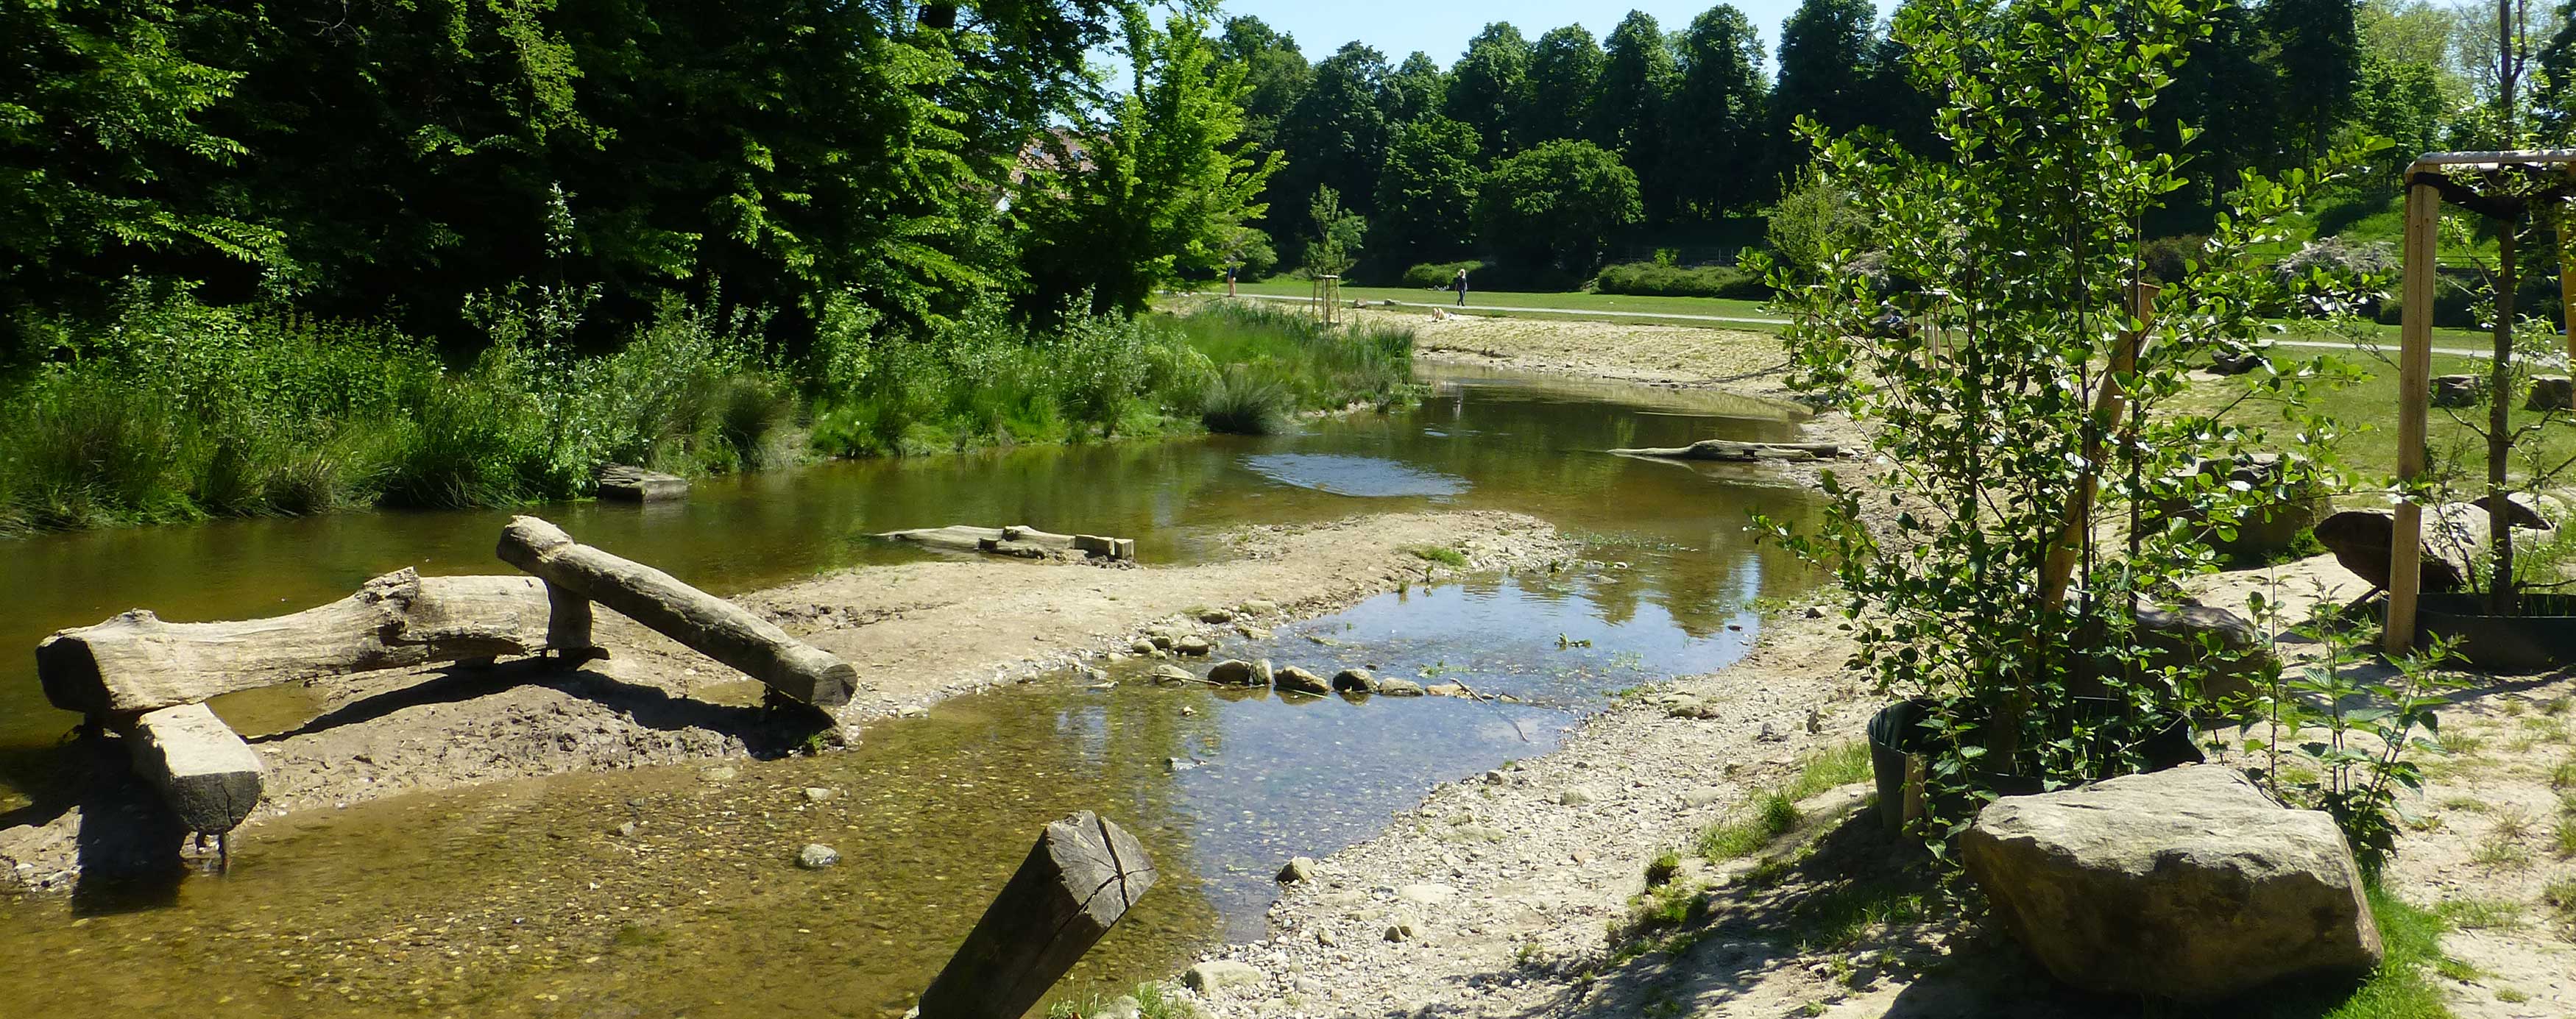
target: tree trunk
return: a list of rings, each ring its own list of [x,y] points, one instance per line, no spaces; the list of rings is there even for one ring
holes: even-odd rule
[[[36,653],[40,681],[49,700],[58,707],[91,715],[136,713],[206,700],[223,694],[284,683],[435,662],[592,650],[585,605],[578,620],[536,580],[516,576],[422,577],[409,568],[372,579],[348,598],[287,616],[236,622],[170,623],[138,608],[93,626],[60,631],[41,643]]]
[[[504,529],[497,551],[500,558],[567,592],[607,606],[765,684],[775,691],[823,708],[847,704],[857,681],[854,668],[832,655],[795,639],[782,629],[732,603],[685,584],[663,572],[576,542],[557,526],[534,517],[517,516]]]
[[[1048,825],[1033,849],[991,904],[954,956],[922,996],[918,1012],[921,1019],[1020,1019],[1114,925],[1155,881],[1158,873],[1142,846],[1118,826],[1085,810]]]

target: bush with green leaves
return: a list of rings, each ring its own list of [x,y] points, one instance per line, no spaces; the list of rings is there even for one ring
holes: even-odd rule
[[[1799,389],[1869,425],[1871,459],[1891,465],[1871,490],[1825,475],[1826,510],[1815,526],[1773,529],[1793,548],[1837,571],[1859,646],[1852,663],[1887,692],[1926,699],[1933,845],[1963,829],[1982,797],[2134,772],[2149,765],[2144,749],[2198,703],[2209,663],[2154,659],[2136,636],[2139,610],[2177,600],[2184,577],[2215,565],[2197,527],[2142,527],[2141,508],[2178,504],[2223,521],[2262,504],[2272,489],[2237,490],[2191,467],[2263,446],[2262,430],[2211,414],[2169,410],[2195,357],[2263,330],[2254,315],[2289,286],[2252,258],[2320,178],[2310,171],[2246,180],[2186,277],[2154,296],[2146,321],[2132,314],[2137,285],[2145,282],[2146,215],[2182,185],[2180,154],[2147,151],[2146,112],[2205,23],[2206,4],[2169,0],[2106,7],[2077,0],[2040,0],[2001,8],[1971,0],[1930,0],[1909,6],[1896,27],[1920,77],[1950,99],[1937,118],[1947,150],[1921,155],[1882,139],[1828,138],[1810,122],[1802,128],[1817,145],[1811,188],[1840,196],[1861,216],[1889,278],[1915,282],[1887,299],[1907,324],[1886,328],[1881,294],[1855,269],[1858,240],[1824,236],[1813,258],[1757,257],[1794,322],[1782,331]],[[2298,428],[2333,433],[2299,409],[2320,368],[2267,374],[2257,386]],[[2144,343],[2133,367],[2114,365],[2125,335]],[[2106,387],[2125,395],[2131,414],[2101,413]],[[2296,465],[2303,476],[2330,468],[2322,456]]]
[[[1616,155],[1587,141],[1551,140],[1497,163],[1481,182],[1475,203],[1478,232],[1486,247],[1521,265],[1554,267],[1583,275],[1599,266],[1615,235],[1642,221],[1643,213],[1637,177]]]
[[[1478,284],[1477,274],[1486,268],[1485,262],[1471,260],[1459,262],[1416,264],[1406,269],[1401,279],[1403,286],[1430,289],[1447,289],[1452,286],[1457,273],[1463,270],[1469,274],[1471,286]]]
[[[1769,287],[1760,276],[1731,266],[1707,266],[1685,267],[1664,262],[1617,264],[1605,267],[1595,279],[1593,288],[1597,293],[1626,295],[1700,297],[1763,301],[1770,296]]]

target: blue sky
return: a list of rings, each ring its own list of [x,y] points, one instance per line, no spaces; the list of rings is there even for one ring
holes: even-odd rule
[[[1456,60],[1471,37],[1490,21],[1510,21],[1532,40],[1546,30],[1571,23],[1583,25],[1597,37],[1604,35],[1633,9],[1647,12],[1667,31],[1678,31],[1719,0],[1680,2],[1633,0],[1610,2],[1507,0],[1374,0],[1226,0],[1225,13],[1257,15],[1273,27],[1292,34],[1309,59],[1320,59],[1355,39],[1381,50],[1392,64],[1419,49],[1446,67]],[[1776,52],[1779,26],[1796,7],[1799,0],[1731,0],[1762,32],[1766,54]],[[1891,4],[1880,0],[1882,17]]]

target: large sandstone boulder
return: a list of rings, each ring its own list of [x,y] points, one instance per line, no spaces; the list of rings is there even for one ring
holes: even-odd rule
[[[2362,974],[2380,962],[2382,943],[2366,906],[2360,874],[2342,834],[2327,814],[2279,807],[2239,773],[2213,765],[2130,776],[2057,793],[2003,798],[1983,808],[1960,842],[1964,863],[2014,937],[2053,974],[2070,985],[2105,993],[2198,1001],[2217,1000],[2288,976]]]
[[[2205,664],[2209,670],[2202,680],[2202,694],[2221,701],[2253,696],[2275,657],[2252,622],[2225,609],[2187,601],[2171,610],[2145,605],[2137,610],[2138,641],[2148,652],[2144,665],[2153,670],[2168,667],[2185,670]]]

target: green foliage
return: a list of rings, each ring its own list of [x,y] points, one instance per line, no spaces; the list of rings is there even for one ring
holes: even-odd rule
[[[1330,186],[1317,189],[1309,207],[1314,233],[1306,242],[1304,266],[1310,276],[1343,275],[1356,263],[1367,231],[1367,221],[1357,213],[1344,210],[1338,194]]]
[[[1434,546],[1423,546],[1407,550],[1419,559],[1455,569],[1464,569],[1468,567],[1469,561],[1464,553],[1454,548]]]
[[[1999,787],[2049,787],[2141,769],[2140,748],[2189,707],[2209,662],[2152,665],[2133,637],[2138,609],[2164,600],[2211,555],[2190,528],[2137,529],[2117,540],[2090,523],[2174,499],[2225,520],[2270,498],[2266,491],[2239,492],[2185,468],[2262,444],[2262,433],[2163,406],[2182,389],[2193,358],[2254,331],[2251,312],[2285,285],[2250,259],[2248,250],[2306,195],[2314,174],[2248,180],[2191,274],[2155,298],[2151,325],[2128,314],[2146,214],[2179,185],[2175,156],[2143,150],[2142,118],[2166,85],[2179,47],[2205,26],[2196,6],[2173,0],[2108,9],[2074,0],[2043,0],[1999,9],[1973,0],[1925,0],[1898,24],[1919,78],[1949,85],[1939,124],[1950,150],[1926,157],[1891,141],[1832,138],[1808,121],[1817,148],[1815,186],[1837,191],[1868,220],[1884,276],[1915,288],[1894,295],[1911,328],[1876,328],[1881,296],[1847,243],[1819,242],[1815,260],[1759,257],[1794,324],[1782,331],[1798,388],[1873,425],[1871,447],[1890,470],[1878,510],[1828,472],[1825,522],[1795,533],[1775,527],[1793,549],[1837,571],[1860,647],[1852,663],[1887,691],[1929,698],[1935,847],[1966,824],[1969,808]],[[2108,368],[2123,330],[2145,330],[2145,355],[2116,379]],[[2133,422],[2108,421],[2093,411],[2103,387],[2117,384],[2133,403]],[[2285,372],[2274,396],[2295,423],[2312,373]],[[1892,509],[1893,529],[1883,536],[1864,521]],[[2068,582],[2045,583],[2056,561]]]
[[[1550,141],[1498,163],[1482,183],[1475,212],[1480,232],[1488,246],[1525,265],[1551,265],[1570,272],[1587,273],[1598,266],[1615,233],[1640,221],[1642,209],[1636,176],[1613,155],[1588,141]]]
[[[1201,424],[1210,432],[1244,435],[1270,435],[1286,430],[1293,405],[1291,396],[1285,386],[1240,364],[1226,366],[1208,385],[1200,398],[1198,410]]]
[[[2365,679],[2350,636],[2356,626],[2331,599],[2319,599],[2311,619],[2291,631],[2322,646],[2326,653],[2290,676],[2270,676],[2255,690],[2253,703],[2234,706],[2247,721],[2243,749],[2255,756],[2274,794],[2285,801],[2328,812],[2342,829],[2365,876],[2375,878],[2393,854],[2402,828],[2399,797],[2422,787],[2421,755],[2447,753],[2440,742],[2438,709],[2450,703],[2447,694],[2467,686],[2466,681],[2438,670],[2447,648],[2438,642],[2421,654],[2397,659],[2398,676],[2385,680]],[[2257,592],[2249,607],[2261,624],[2271,624],[2274,607]]]
[[[996,303],[989,302],[921,335],[889,332],[859,340],[860,348],[830,355],[847,365],[834,374],[843,382],[819,396],[811,445],[826,456],[922,455],[992,444],[1048,444],[1167,429],[1164,419],[1182,412],[1214,370],[1203,357],[1193,357],[1177,329],[1165,321],[1116,315],[1065,314],[1054,331],[1037,331],[1014,320]]]
[[[1244,225],[1265,211],[1255,198],[1282,161],[1276,152],[1258,161],[1237,151],[1243,125],[1244,67],[1219,62],[1202,20],[1190,13],[1172,17],[1159,30],[1143,9],[1132,9],[1126,25],[1134,88],[1077,142],[1061,134],[1051,136],[1058,189],[1031,192],[1026,216],[1033,233],[1024,259],[1033,287],[1024,307],[1049,313],[1087,293],[1090,313],[1140,312],[1153,290],[1192,274],[1203,277],[1254,252],[1255,240]]]
[[[1673,166],[1690,170],[1676,174],[1677,204],[1704,219],[1744,207],[1769,191],[1769,175],[1751,170],[1768,160],[1767,103],[1760,36],[1740,10],[1721,3],[1695,18],[1680,41],[1683,72],[1669,107],[1690,113],[1671,122],[1670,156]]]
[[[1266,305],[1220,301],[1201,308],[1179,322],[1192,349],[1208,363],[1242,367],[1254,376],[1275,383],[1287,390],[1293,410],[1338,410],[1358,401],[1384,407],[1406,403],[1415,395],[1410,371],[1414,337],[1410,329],[1371,326],[1325,327],[1310,315]]]
[[[1241,69],[1244,88],[1244,138],[1266,148],[1276,150],[1280,126],[1298,97],[1304,92],[1314,73],[1291,35],[1274,30],[1259,18],[1246,15],[1227,18],[1217,44],[1219,59]]]
[[[1811,167],[1801,171],[1794,184],[1773,205],[1767,223],[1767,243],[1772,254],[1785,263],[1801,267],[1818,266],[1830,258],[1864,244],[1869,224],[1866,211],[1855,205],[1847,191]]]
[[[1446,289],[1451,286],[1457,273],[1463,270],[1469,273],[1472,285],[1477,273],[1485,269],[1485,262],[1471,260],[1459,262],[1416,264],[1406,269],[1401,280],[1403,286],[1431,289]]]
[[[1652,296],[1707,297],[1746,300],[1765,300],[1771,293],[1764,280],[1753,274],[1731,266],[1706,266],[1687,268],[1661,262],[1616,264],[1604,267],[1596,278],[1593,289],[1598,293]]]
[[[1389,255],[1394,265],[1466,252],[1474,239],[1472,215],[1482,172],[1480,146],[1475,129],[1461,122],[1435,115],[1397,128],[1377,184],[1372,246]]]
[[[1774,137],[1786,146],[1795,135],[1791,126],[1800,118],[1813,118],[1830,130],[1846,130],[1865,124],[1867,112],[1854,94],[1868,50],[1876,12],[1870,0],[1805,0],[1782,24],[1778,56],[1778,73],[1771,101]]]
[[[1364,206],[1379,179],[1389,140],[1387,79],[1391,71],[1381,52],[1354,41],[1316,64],[1313,79],[1282,126],[1282,146],[1290,155],[1287,168],[1280,174],[1275,192],[1284,201],[1302,202],[1325,187]]]
[[[1591,137],[1589,126],[1605,57],[1592,34],[1580,25],[1566,25],[1546,32],[1534,43],[1518,100],[1512,135],[1534,146],[1541,140]]]
[[[1530,44],[1516,27],[1507,22],[1488,23],[1471,39],[1466,50],[1452,68],[1450,85],[1444,96],[1443,111],[1446,116],[1475,128],[1480,134],[1483,150],[1499,156],[1519,151],[1512,128],[1528,76],[1532,53]]]

